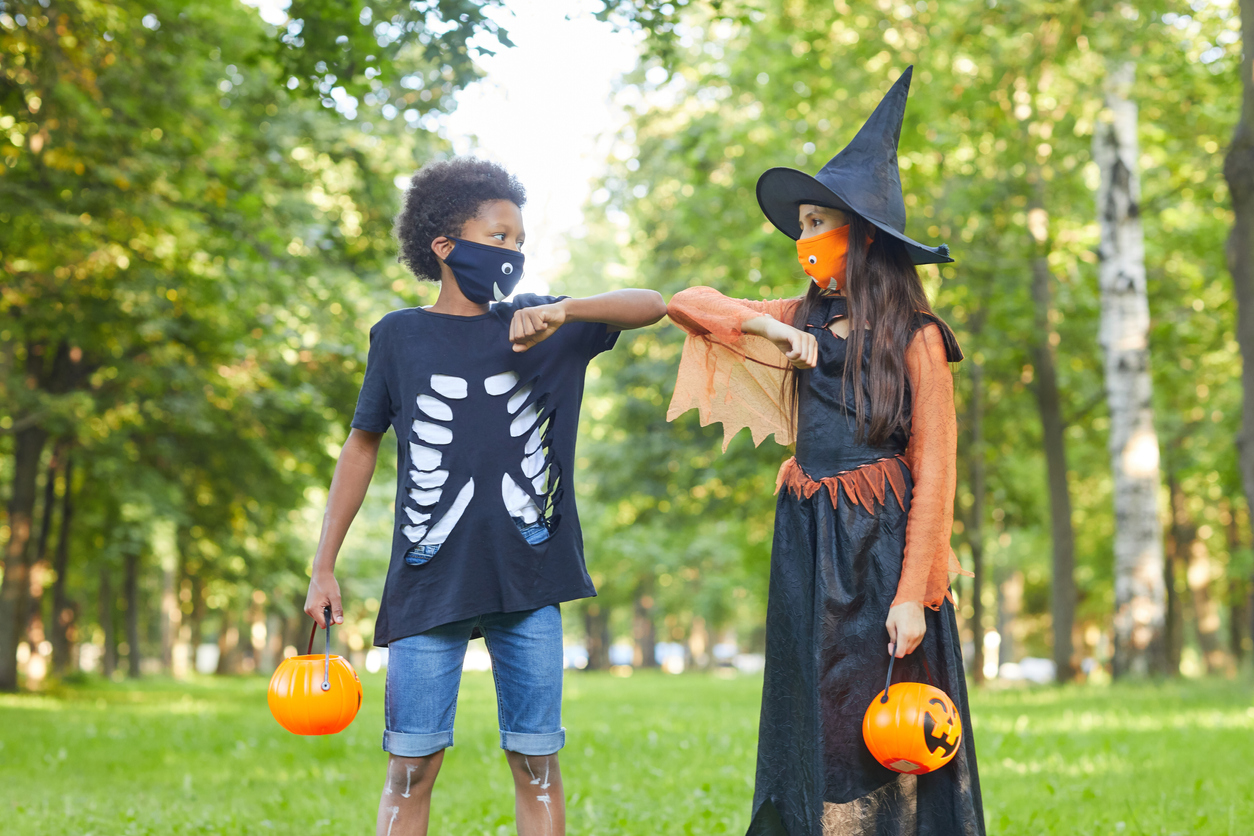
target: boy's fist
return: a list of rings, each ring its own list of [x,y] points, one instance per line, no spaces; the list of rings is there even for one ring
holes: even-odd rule
[[[515,352],[522,352],[550,337],[566,320],[566,310],[562,302],[551,304],[525,308],[517,310],[511,322],[509,337]]]
[[[324,611],[325,607],[330,607],[332,611],[332,622],[336,624],[343,624],[343,611],[341,595],[338,584],[333,575],[321,575],[315,572],[311,579],[304,611],[317,622],[319,627],[326,628]]]

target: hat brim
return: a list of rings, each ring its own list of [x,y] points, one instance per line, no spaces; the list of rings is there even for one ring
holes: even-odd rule
[[[786,167],[776,167],[764,172],[757,182],[756,193],[760,207],[770,222],[779,230],[794,240],[800,237],[798,206],[807,203],[852,212],[859,215],[882,231],[896,238],[905,244],[915,264],[952,263],[954,259],[943,253],[939,247],[929,247],[918,242],[860,210],[835,191],[807,173]]]

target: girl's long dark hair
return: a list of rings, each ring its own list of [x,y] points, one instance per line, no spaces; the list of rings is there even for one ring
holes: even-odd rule
[[[855,422],[858,441],[881,447],[898,428],[909,433],[905,355],[918,313],[934,315],[915,266],[904,243],[893,236],[883,232],[858,215],[846,212],[850,220],[849,246],[844,294],[847,300],[849,329],[842,388],[847,393],[853,380]],[[824,292],[812,282],[794,314],[793,326],[803,330]],[[795,423],[800,388],[811,372],[791,369],[785,379],[785,402]],[[871,345],[867,374],[869,393],[860,383],[865,344],[869,338]],[[859,244],[874,236],[869,247]]]

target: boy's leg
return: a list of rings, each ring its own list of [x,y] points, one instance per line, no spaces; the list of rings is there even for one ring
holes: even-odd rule
[[[444,757],[444,749],[432,755],[416,758],[406,758],[393,755],[389,757],[387,777],[379,807],[376,832],[378,836],[427,836],[430,810],[431,791]]]
[[[385,694],[385,724],[383,748],[390,753],[387,776],[381,797],[377,822],[377,836],[427,836],[431,790],[443,759],[444,749],[453,745],[453,725],[457,696],[466,649],[475,619],[445,625],[390,643]]]
[[[564,797],[557,755],[565,741],[565,730],[561,727],[562,659],[562,636],[560,608],[554,605],[529,612],[484,616],[480,623],[492,661],[492,669],[496,683],[502,747],[506,752],[515,783],[518,836],[563,836],[565,829]]]
[[[565,832],[564,794],[557,754],[533,756],[507,751],[506,755],[515,783],[517,829],[519,836],[562,836]]]

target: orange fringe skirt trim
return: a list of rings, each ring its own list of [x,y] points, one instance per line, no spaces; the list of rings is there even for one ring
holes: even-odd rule
[[[814,481],[801,469],[794,456],[783,464],[778,474],[776,493],[785,488],[800,498],[810,498],[824,486],[828,487],[835,507],[838,489],[843,489],[848,500],[873,514],[884,505],[888,490],[891,489],[900,506],[904,508],[905,480],[902,471],[904,460],[900,455],[870,462],[859,467]]]

